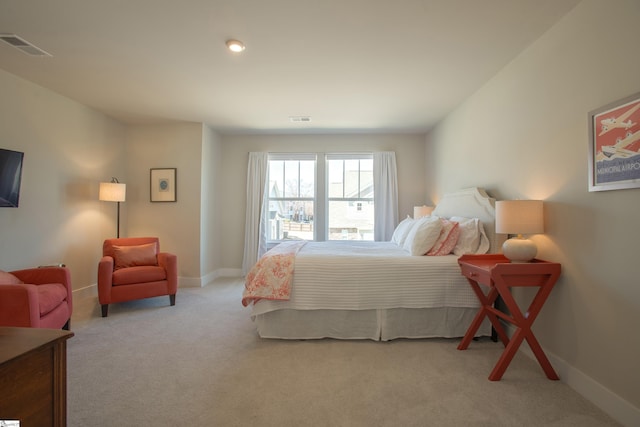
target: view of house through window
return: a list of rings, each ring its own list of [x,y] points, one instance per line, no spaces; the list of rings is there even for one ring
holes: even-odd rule
[[[314,240],[314,224],[316,189],[315,181],[316,169],[316,161],[315,156],[297,156],[286,158],[278,156],[270,156],[268,176],[269,181],[268,228],[268,241],[295,239]]]
[[[310,240],[373,240],[374,216],[373,165],[372,155],[329,155],[318,160],[315,154],[273,154],[269,156],[268,219],[268,241],[276,241],[297,239]],[[323,188],[318,192],[318,180],[322,180]],[[319,223],[324,225],[322,230],[316,229]]]
[[[371,156],[367,158],[354,158],[350,156],[337,156],[327,155],[326,163],[327,167],[328,215],[328,240],[373,240],[374,216],[373,163]]]

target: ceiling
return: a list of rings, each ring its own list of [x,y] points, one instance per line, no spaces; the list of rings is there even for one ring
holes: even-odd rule
[[[134,0],[102,0],[28,1],[0,0],[0,33],[15,34],[52,55],[48,57],[32,57],[9,45],[0,42],[0,65],[2,69],[100,111],[120,121],[133,124],[179,121],[203,122],[222,133],[281,133],[424,132],[479,88],[576,5],[580,0]],[[240,54],[229,53],[224,43],[231,37],[245,42],[246,50]],[[291,122],[290,116],[311,116],[311,122]]]

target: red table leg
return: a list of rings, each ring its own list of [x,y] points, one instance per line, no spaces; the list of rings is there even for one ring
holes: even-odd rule
[[[493,326],[504,345],[506,346],[509,340],[497,317],[490,309],[493,305],[499,294],[497,289],[494,287],[489,287],[489,291],[486,296],[477,282],[471,279],[467,279],[476,295],[481,303],[481,306],[461,342],[457,348],[459,350],[463,350],[467,349],[482,323],[485,317],[488,317]]]
[[[524,339],[526,339],[532,351],[542,368],[548,378],[554,380],[558,380],[559,378],[534,335],[531,329],[531,326],[538,315],[552,289],[553,285],[555,281],[548,281],[540,286],[540,288],[529,307],[526,316],[522,313],[511,293],[505,281],[500,278],[496,278],[495,283],[495,287],[502,298],[513,318],[513,323],[517,329],[509,341],[502,355],[488,378],[493,381],[499,381],[518,349]]]

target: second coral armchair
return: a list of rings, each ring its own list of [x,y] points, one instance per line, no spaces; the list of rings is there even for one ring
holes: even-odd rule
[[[99,302],[102,307],[102,317],[107,317],[109,304],[133,300],[166,295],[170,296],[170,306],[175,305],[175,299],[177,291],[177,255],[160,251],[159,240],[155,237],[135,237],[129,238],[106,239],[103,245],[103,254],[98,267],[98,292]]]
[[[61,267],[43,267],[7,272],[0,271],[0,326],[25,327],[61,329],[69,330],[73,306],[71,281],[69,268]]]

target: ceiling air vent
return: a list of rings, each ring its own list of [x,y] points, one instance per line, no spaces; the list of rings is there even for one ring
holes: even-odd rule
[[[51,57],[52,55],[46,52],[30,43],[18,36],[14,34],[0,34],[0,39],[6,43],[20,50],[24,53],[31,56],[46,56]]]
[[[290,116],[289,119],[292,122],[298,123],[301,122],[311,122],[311,117],[309,116]]]

